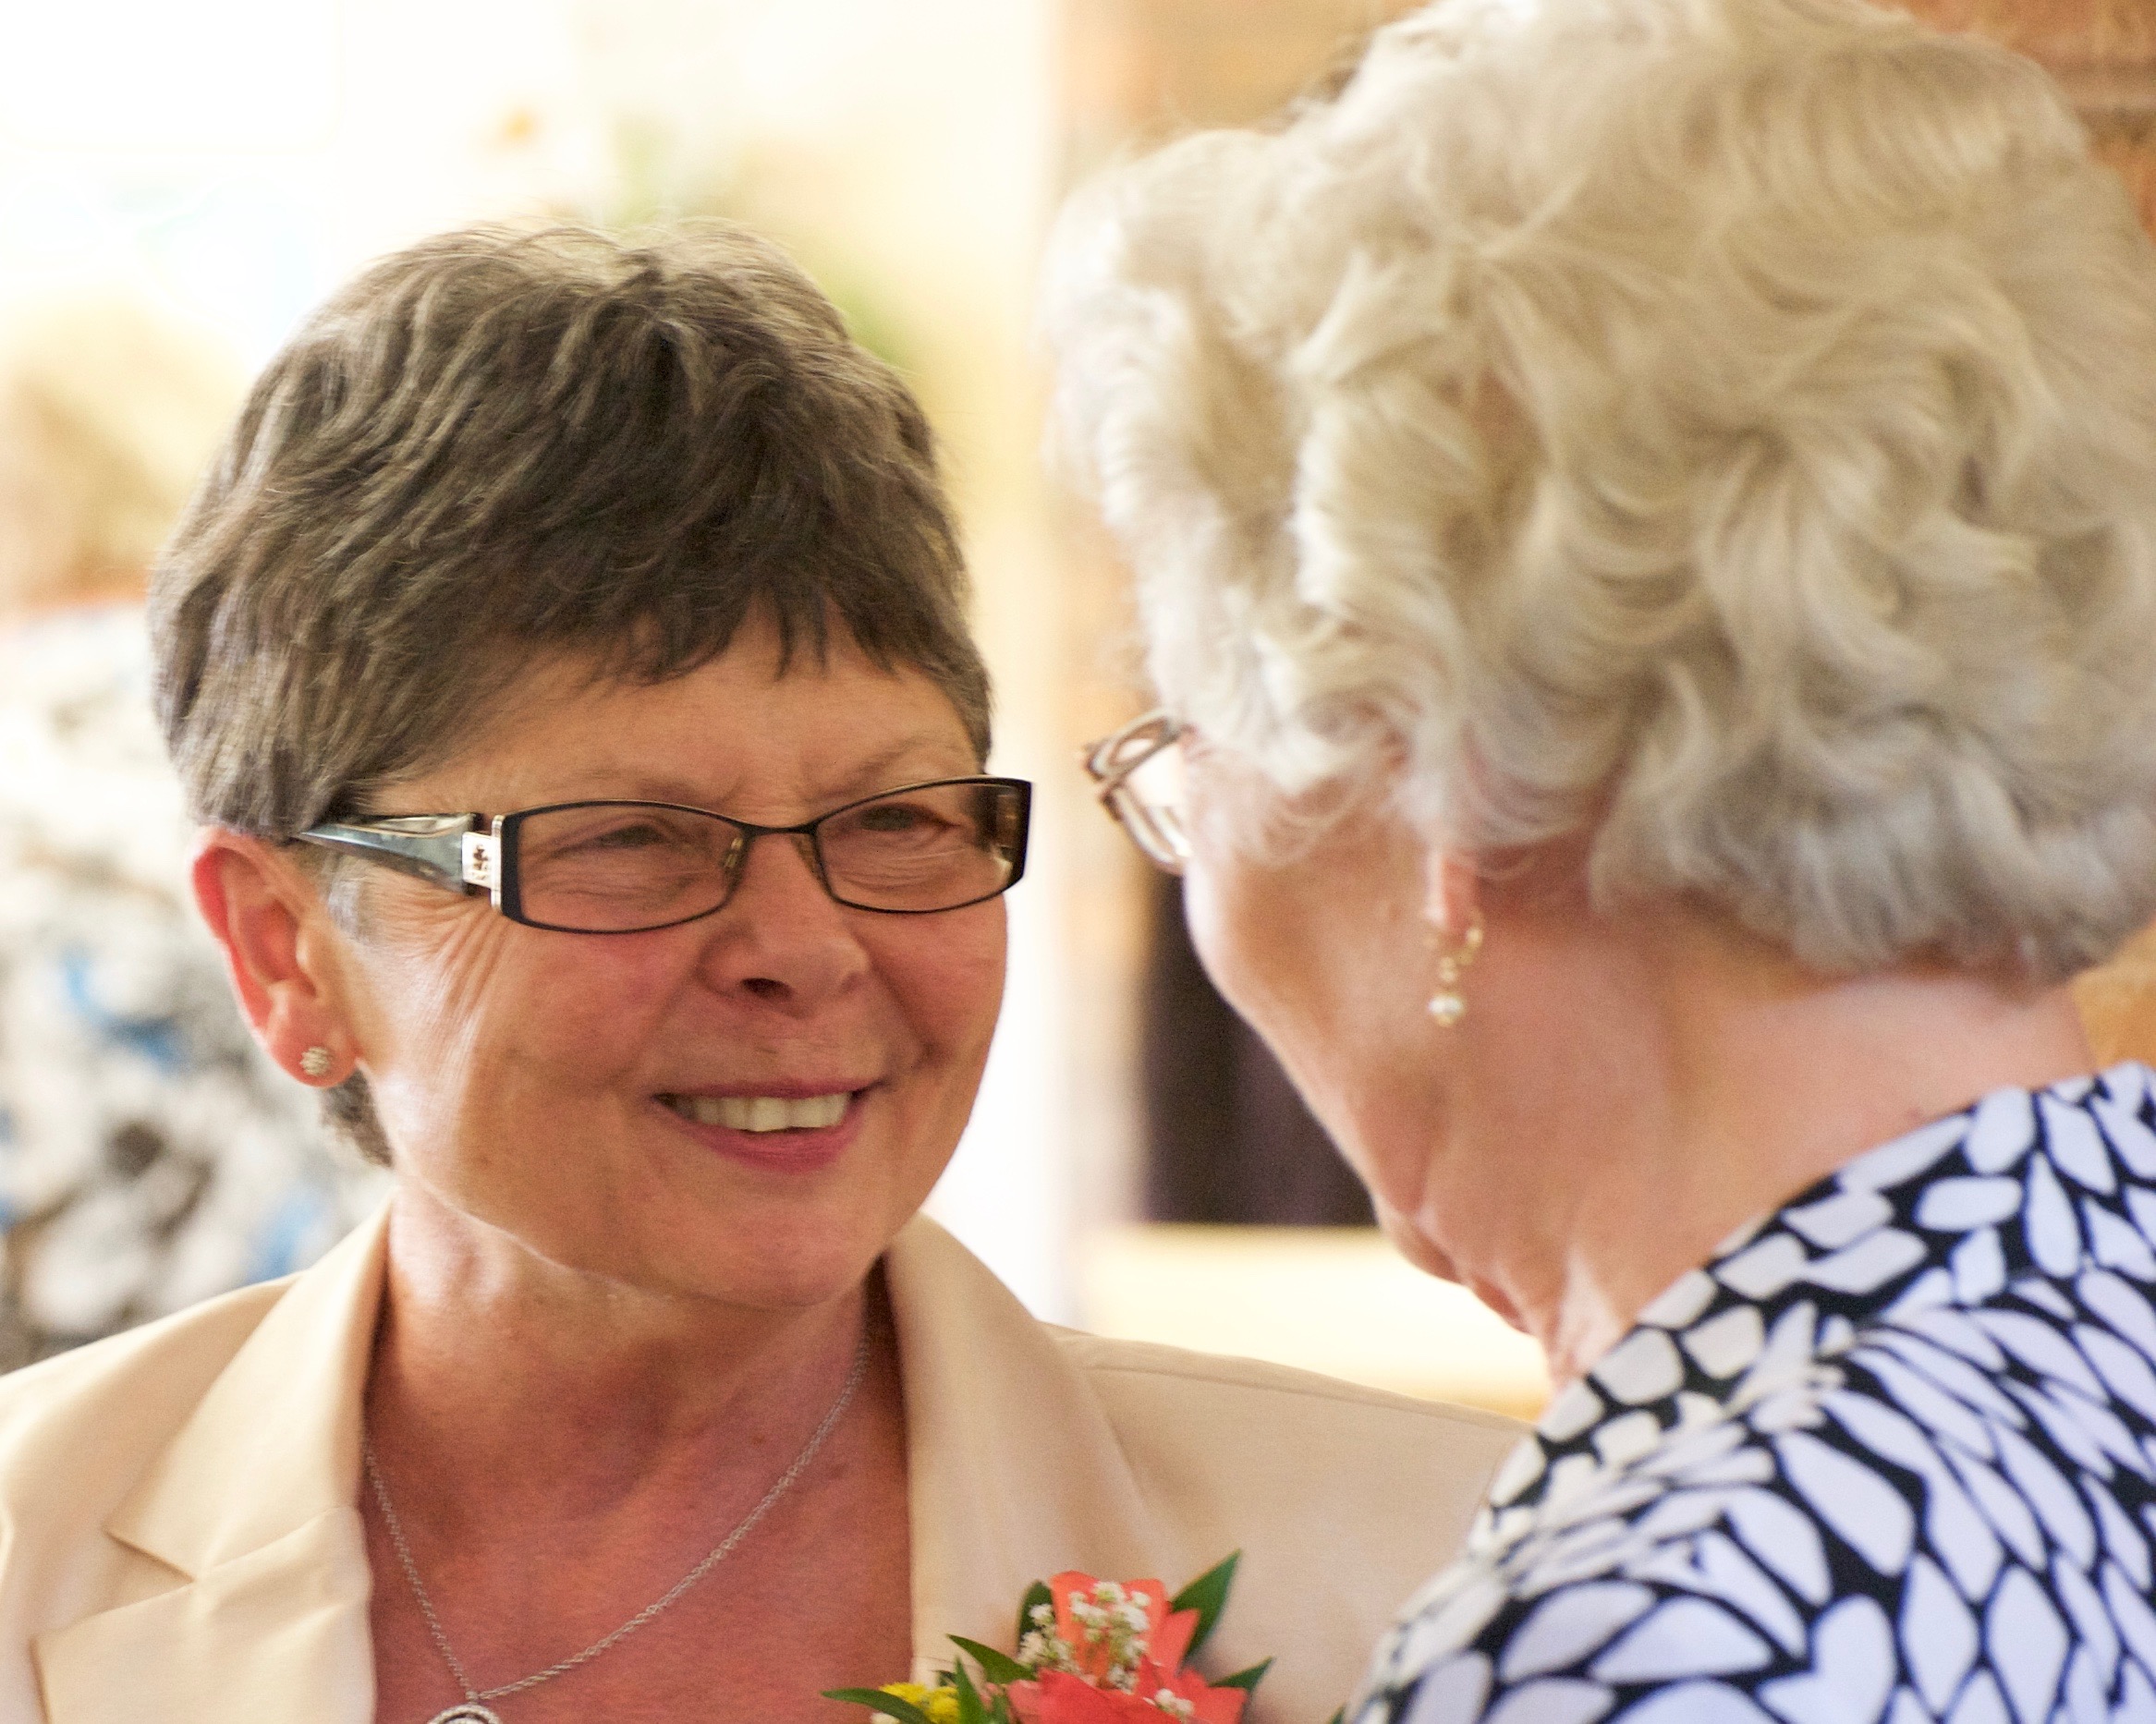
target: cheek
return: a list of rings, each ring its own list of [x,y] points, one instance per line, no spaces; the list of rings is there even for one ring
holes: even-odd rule
[[[1185,904],[1194,946],[1217,988],[1268,1044],[1312,1112],[1383,1206],[1389,1191],[1406,1190],[1431,1141],[1438,1092],[1420,977],[1425,954],[1418,923],[1385,915],[1376,886],[1221,862],[1195,861],[1186,876]]]
[[[1353,1092],[1351,1050],[1341,1030],[1342,1016],[1333,968],[1315,960],[1323,944],[1294,894],[1277,891],[1278,877],[1240,866],[1193,864],[1185,877],[1184,905],[1194,950],[1222,996],[1265,1042],[1323,1127],[1352,1156],[1353,1125],[1344,1101]]]
[[[504,962],[503,942],[491,917],[477,914],[450,899],[438,907],[377,904],[353,950],[356,979],[354,1016],[370,1064],[380,1069],[429,1063],[425,1050],[433,1050],[433,1059],[468,1052],[476,1009],[492,992]]]
[[[944,917],[923,917],[911,924],[895,923],[879,943],[874,962],[913,1038],[936,1063],[978,1070],[993,1037],[1004,989],[1006,957],[1006,921],[1003,904],[998,901]]]
[[[1266,1040],[1292,1073],[1308,1068],[1315,1019],[1322,1023],[1324,1014],[1317,998],[1319,978],[1310,966],[1295,960],[1310,943],[1300,936],[1297,905],[1281,892],[1266,890],[1271,879],[1237,861],[1201,856],[1193,859],[1184,879],[1184,914],[1196,954],[1219,992]]]
[[[363,1034],[373,1085],[387,1105],[401,1097],[436,1117],[509,1087],[607,1071],[627,1063],[645,1043],[645,1021],[666,992],[661,955],[626,941],[612,948],[518,927],[489,912],[471,913],[454,904],[444,911],[383,920],[366,941],[361,962],[373,1021]]]

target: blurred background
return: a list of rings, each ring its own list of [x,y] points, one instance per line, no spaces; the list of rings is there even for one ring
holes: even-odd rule
[[[1531,1413],[1544,1391],[1533,1349],[1459,1292],[1416,1278],[1368,1230],[1365,1202],[1268,1060],[1213,997],[1184,942],[1173,884],[1153,877],[1085,794],[1077,751],[1146,704],[1115,557],[1038,462],[1042,380],[1029,334],[1035,258],[1062,190],[1102,162],[1195,126],[1253,122],[1333,77],[1394,6],[1372,0],[0,0],[0,604],[38,644],[0,654],[0,708],[56,662],[53,613],[126,619],[129,587],[246,380],[316,299],[369,258],[434,229],[480,219],[574,218],[616,228],[708,213],[740,218],[790,246],[873,347],[907,373],[940,429],[978,579],[977,623],[1001,689],[995,768],[1039,783],[1034,872],[1016,895],[1009,999],[977,1116],[932,1206],[1040,1315],[1101,1329],[1302,1363],[1383,1385]],[[372,1196],[364,1176],[330,1161],[243,1044],[198,1031],[185,1061],[175,1051],[176,981],[95,967],[58,911],[27,933],[0,918],[0,1366],[312,1256]],[[2043,59],[2068,85],[2104,152],[2156,212],[2156,4],[2150,0],[1918,0],[1939,23],[1990,33]],[[73,684],[1,731],[0,870],[52,868],[52,790],[79,786],[82,699]],[[122,897],[201,959],[173,891],[182,838],[146,759],[140,669],[97,673],[110,717],[106,783],[158,830]],[[55,1057],[35,1041],[60,1010],[97,1049],[108,1098],[182,1068],[222,1084],[167,1121],[38,1089]],[[2083,1002],[2106,1057],[2156,1050],[2156,944],[2084,983]],[[221,1174],[206,1159],[238,1109],[283,1149]],[[16,937],[45,941],[43,969],[6,951]]]

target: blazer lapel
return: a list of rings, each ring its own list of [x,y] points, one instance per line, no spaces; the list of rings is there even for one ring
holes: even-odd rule
[[[359,1521],[349,1506],[317,1516],[285,1537],[215,1568],[188,1584],[39,1637],[33,1644],[50,1724],[139,1724],[152,1695],[154,1717],[167,1724],[230,1724],[237,1719],[304,1719],[330,1724],[370,1724],[373,1711],[372,1659],[367,1621],[370,1581]]]
[[[1017,1609],[1029,1584],[1072,1567],[1112,1578],[1159,1577],[1174,1587],[1190,1576],[1161,1572],[1181,1560],[1147,1509],[1113,1429],[1082,1373],[1041,1324],[976,1259],[933,1221],[919,1217],[902,1232],[883,1258],[902,1365],[907,1423],[915,1681],[951,1662],[953,1633],[1011,1651]]]
[[[160,1724],[228,1724],[233,1718],[306,1718],[310,1724],[370,1724],[374,1708],[368,1616],[371,1579],[357,1502],[360,1408],[381,1292],[384,1217],[377,1214],[280,1296],[105,1527],[108,1536],[170,1572],[173,1584],[36,1638],[33,1645],[50,1724],[137,1724],[146,1694],[156,1694]]]
[[[140,1724],[144,1694],[157,1694],[159,1724],[229,1724],[234,1718],[305,1718],[309,1724],[372,1724],[373,1703],[369,1571],[356,1500],[360,1407],[381,1292],[384,1220],[379,1215],[290,1286],[243,1345],[140,1484],[105,1524],[109,1536],[169,1572],[172,1584],[36,1638],[33,1644],[50,1724]],[[1115,1578],[1152,1575],[1178,1584],[1186,1558],[1148,1511],[1115,1436],[1083,1373],[1001,1283],[934,1222],[917,1217],[884,1256],[902,1366],[907,1427],[915,1677],[949,1663],[952,1633],[1010,1648],[1018,1600],[1031,1582],[1073,1566]]]

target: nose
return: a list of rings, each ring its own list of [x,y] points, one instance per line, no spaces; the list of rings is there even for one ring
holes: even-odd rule
[[[768,834],[750,841],[731,900],[707,924],[713,934],[704,959],[706,978],[724,991],[738,991],[798,1012],[811,1009],[852,985],[868,968],[868,957],[850,923],[850,914],[830,897],[816,872],[805,834]]]

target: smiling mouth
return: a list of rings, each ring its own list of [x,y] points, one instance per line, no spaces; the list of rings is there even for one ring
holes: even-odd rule
[[[820,1130],[837,1125],[852,1098],[852,1092],[840,1092],[808,1098],[661,1096],[662,1102],[679,1116],[697,1124],[761,1134],[794,1130]]]

